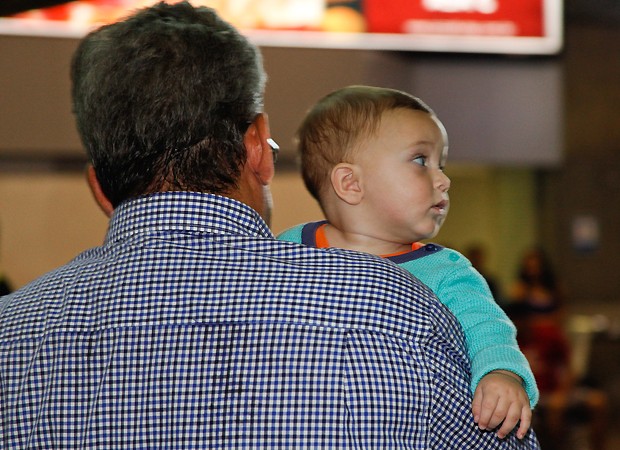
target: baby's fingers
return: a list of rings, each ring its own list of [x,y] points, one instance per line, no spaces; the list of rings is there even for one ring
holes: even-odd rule
[[[472,411],[474,418],[475,423],[478,423],[480,419],[480,415],[482,410],[482,406],[483,398],[482,390],[478,387],[475,392],[474,395],[472,405]]]
[[[505,418],[501,426],[497,432],[497,436],[500,438],[506,437],[515,427],[519,421],[522,417],[522,409],[518,403],[511,403],[505,415]],[[523,437],[518,434],[519,439]],[[521,426],[518,430],[521,431]],[[525,430],[527,431],[527,427]]]
[[[480,429],[491,430],[495,428],[504,420],[507,409],[506,405],[503,404],[502,399],[495,397],[490,397],[488,396],[483,399],[479,416],[478,425]]]
[[[522,409],[519,427],[517,431],[517,437],[521,440],[525,436],[531,425],[532,416],[532,412],[528,405]]]

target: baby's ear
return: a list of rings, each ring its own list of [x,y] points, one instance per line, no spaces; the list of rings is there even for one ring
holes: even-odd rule
[[[345,202],[351,205],[356,205],[361,202],[363,195],[361,176],[361,168],[354,164],[344,163],[340,163],[332,169],[331,176],[331,184],[337,196]]]

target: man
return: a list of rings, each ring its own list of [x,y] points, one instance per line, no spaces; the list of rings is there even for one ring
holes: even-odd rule
[[[0,439],[6,448],[407,448],[517,448],[537,445],[532,433],[522,442],[512,436],[500,442],[493,432],[477,430],[470,411],[469,369],[460,328],[426,288],[389,262],[365,254],[340,250],[320,250],[275,240],[262,217],[269,216],[268,187],[275,172],[267,117],[261,112],[265,78],[258,50],[208,9],[162,3],[88,35],[78,48],[72,66],[73,98],[78,127],[91,163],[87,177],[96,200],[111,220],[104,244],[3,299],[0,308]]]

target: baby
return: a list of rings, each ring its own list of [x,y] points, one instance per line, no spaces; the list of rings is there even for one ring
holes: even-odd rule
[[[283,232],[278,238],[321,248],[336,247],[371,253],[392,260],[429,286],[458,319],[464,331],[472,368],[473,416],[480,429],[497,429],[497,435],[502,439],[518,425],[517,436],[522,439],[531,425],[531,408],[538,402],[538,391],[529,364],[517,346],[515,327],[496,303],[485,281],[464,256],[453,250],[434,244],[423,244],[418,241],[435,237],[448,213],[450,180],[443,172],[448,152],[447,135],[443,125],[427,105],[409,94],[392,89],[364,86],[350,86],[334,92],[320,100],[308,113],[298,131],[303,179],[308,190],[319,203],[327,220],[297,226]]]

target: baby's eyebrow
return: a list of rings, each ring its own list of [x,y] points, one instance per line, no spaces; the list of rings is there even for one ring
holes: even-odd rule
[[[418,140],[420,141],[415,141],[410,144],[413,146],[425,145],[428,146],[434,146],[435,144],[434,142],[427,140]]]

